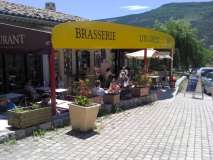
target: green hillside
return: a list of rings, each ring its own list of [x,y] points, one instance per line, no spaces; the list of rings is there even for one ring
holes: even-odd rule
[[[149,27],[153,27],[156,21],[162,22],[166,22],[170,19],[183,19],[186,21],[190,22],[193,27],[197,29],[200,40],[208,47],[212,49],[213,49],[213,1],[209,1],[211,2],[201,2],[179,3],[172,3],[164,5],[156,9],[152,10],[148,12],[120,17],[106,19],[103,21],[117,22],[115,23],[129,24],[138,26]]]

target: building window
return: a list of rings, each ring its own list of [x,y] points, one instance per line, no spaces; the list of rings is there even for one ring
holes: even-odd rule
[[[102,62],[103,62],[104,59],[106,59],[106,50],[104,49],[100,49],[102,50],[96,51],[94,53],[94,61],[95,67],[99,68],[100,67]]]
[[[25,73],[25,69],[24,56],[20,56],[19,54],[5,54],[5,63],[6,75],[7,89],[9,91],[13,91],[17,89],[21,89],[24,86],[26,77]]]
[[[101,49],[101,60],[104,61],[102,60],[106,59],[106,50],[105,49]]]
[[[97,51],[95,51],[94,54],[94,61],[95,67],[99,68],[101,64],[101,53]]]
[[[28,81],[29,79],[32,80],[34,86],[37,86],[42,84],[43,76],[42,58],[42,56],[40,55],[32,54],[28,54],[27,57],[27,74],[26,72]]]
[[[84,78],[90,71],[90,52],[86,50],[84,50],[79,54],[78,55],[79,64],[78,62],[79,65],[79,74],[80,78]]]
[[[72,51],[70,50],[65,50],[64,53],[64,72],[67,76],[71,76],[72,74]]]

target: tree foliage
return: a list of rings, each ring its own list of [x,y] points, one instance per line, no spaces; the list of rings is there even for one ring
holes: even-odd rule
[[[162,24],[163,23],[156,22],[155,28],[160,31],[166,32],[167,33],[174,37],[175,41],[174,67],[176,68],[187,69],[190,67],[188,66],[194,67],[198,67],[203,66],[209,63],[209,59],[212,55],[203,45],[199,39],[196,30],[192,28],[190,24],[182,20],[171,20],[166,23]]]

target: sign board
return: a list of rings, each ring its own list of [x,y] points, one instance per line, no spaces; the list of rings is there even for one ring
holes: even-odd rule
[[[22,53],[37,52],[50,48],[50,42],[51,34],[46,32],[41,31],[27,28],[23,27],[0,23],[0,52],[3,53],[14,53],[12,52],[18,53]]]
[[[52,43],[54,48],[75,48],[94,49],[99,48],[122,49],[131,49],[150,48],[165,49],[169,49],[174,48],[175,43],[173,38],[170,35],[160,32],[146,28],[135,27],[131,26],[105,22],[89,21],[84,22],[69,22],[60,24],[54,27],[52,35]]]

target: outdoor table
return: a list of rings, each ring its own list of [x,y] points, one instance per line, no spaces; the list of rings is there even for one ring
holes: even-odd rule
[[[49,92],[50,91],[50,87],[36,87],[38,88],[34,88],[38,91],[45,92]],[[54,91],[56,91],[56,93],[63,93],[68,91],[68,89],[62,88],[58,88]]]
[[[55,91],[58,96],[58,97],[63,99],[64,97],[64,92],[65,94],[68,90],[69,89],[61,88],[57,88]],[[50,88],[48,87],[37,87],[36,90],[41,93],[50,92]]]
[[[64,100],[56,99],[56,107],[59,108],[65,109],[69,109],[69,105],[73,103],[74,102]],[[37,102],[35,103],[40,104],[43,102],[39,101],[41,102]],[[49,104],[51,104],[51,100],[50,99]]]
[[[48,87],[38,87],[34,89],[38,90],[36,91],[43,92],[50,92],[50,88]]]
[[[151,76],[147,76],[152,79],[152,81],[157,83],[158,79],[159,81],[160,76],[154,75],[149,75]]]
[[[68,89],[61,88],[57,88],[56,91],[56,93],[63,93],[68,91]]]
[[[147,77],[154,79],[158,79],[160,76],[155,75],[151,75]]]
[[[73,103],[73,102],[68,101],[64,100],[56,99],[56,107],[58,108],[69,109],[69,105]]]
[[[64,95],[68,92],[68,89],[61,88],[57,88],[56,90],[57,98],[64,99]]]

